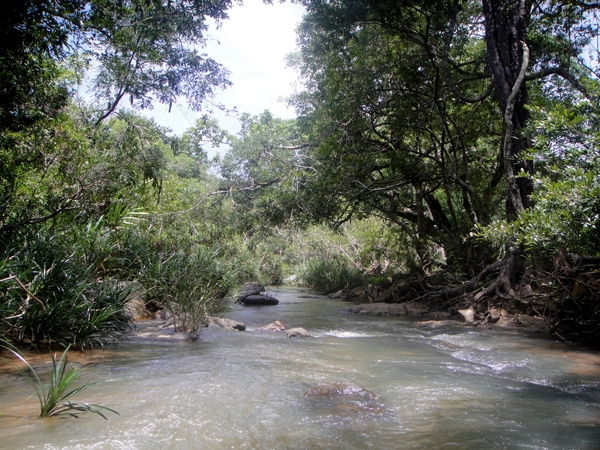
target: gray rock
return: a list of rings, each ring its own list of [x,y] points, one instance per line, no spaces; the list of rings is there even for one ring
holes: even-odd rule
[[[246,329],[246,325],[244,323],[236,321],[231,319],[214,317],[210,316],[206,316],[206,323],[210,326],[240,331],[244,331]]]
[[[441,321],[447,320],[451,319],[452,316],[450,312],[444,311],[435,311],[433,312],[428,312],[424,314],[425,317],[429,319]]]
[[[278,321],[274,322],[259,328],[255,330],[258,331],[279,332],[280,332],[285,330],[285,326],[282,322]]]
[[[420,303],[414,302],[409,302],[404,304],[405,307],[408,315],[413,316],[418,316],[423,315],[429,312],[429,309],[424,305]]]
[[[342,289],[338,291],[329,295],[328,294],[328,298],[332,298],[336,299],[344,297],[343,296],[343,289]]]
[[[299,327],[295,328],[292,328],[285,331],[288,338],[307,337],[311,336],[306,332],[308,331],[303,328]]]
[[[425,321],[417,323],[417,328],[429,328],[433,329],[442,327],[447,326],[451,326],[455,324],[455,321],[451,320],[428,320],[430,321]]]
[[[235,302],[248,306],[273,305],[277,305],[280,301],[276,299],[265,295],[260,295],[253,294],[249,295],[243,295],[239,297]]]
[[[379,316],[404,316],[408,314],[406,307],[402,304],[374,303],[369,303],[358,305],[345,311],[357,314],[365,314]]]
[[[475,311],[473,307],[471,306],[470,308],[466,309],[458,310],[458,311],[464,318],[466,323],[473,323],[475,319]]]

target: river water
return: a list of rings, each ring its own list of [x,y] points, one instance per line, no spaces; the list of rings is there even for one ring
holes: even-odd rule
[[[214,329],[204,331],[197,342],[125,341],[120,347],[96,352],[87,379],[100,382],[79,394],[76,399],[110,407],[120,412],[106,420],[90,414],[75,418],[35,419],[36,401],[28,384],[12,373],[0,375],[0,445],[2,449],[359,449],[600,449],[600,354],[533,336],[449,324],[441,327],[424,327],[414,319],[361,316],[338,313],[349,305],[337,300],[325,299],[295,288],[277,291],[278,306],[246,307],[233,304],[226,316],[246,323],[250,330],[279,319],[289,327],[300,326],[310,331],[311,338],[287,339],[282,333],[242,332]],[[312,400],[303,395],[313,384],[352,382],[379,395],[373,400],[348,399]]]

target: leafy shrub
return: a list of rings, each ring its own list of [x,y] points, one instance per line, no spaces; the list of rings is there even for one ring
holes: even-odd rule
[[[277,255],[268,255],[262,259],[259,268],[259,274],[258,281],[266,285],[276,286],[282,284],[283,280],[283,268],[280,259]]]
[[[199,332],[206,316],[217,311],[221,308],[221,301],[228,293],[232,285],[224,267],[220,263],[217,252],[208,248],[197,246],[188,253],[180,250],[170,254],[163,254],[149,267],[143,273],[142,283],[148,288],[148,295],[172,313],[175,327],[179,331],[195,334]]]
[[[5,251],[0,257],[0,313],[2,317],[1,333],[12,341],[39,344],[57,343],[64,345],[93,346],[114,339],[127,329],[129,321],[123,311],[128,292],[113,282],[96,282],[96,263],[89,260],[89,255],[67,247],[43,228],[35,234],[12,240],[4,247]]]
[[[334,257],[332,258],[315,258],[308,261],[301,269],[299,276],[301,284],[305,285],[325,294],[332,293],[344,288],[349,289],[362,285],[364,282],[363,274],[357,269],[349,266],[340,258]]]

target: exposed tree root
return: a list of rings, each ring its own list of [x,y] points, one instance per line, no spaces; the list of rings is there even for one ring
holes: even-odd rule
[[[526,261],[517,249],[510,249],[504,258],[488,266],[471,280],[443,270],[426,275],[414,275],[387,289],[372,286],[347,292],[344,298],[351,301],[398,303],[418,302],[427,305],[429,311],[447,311],[451,313],[471,307],[482,316],[482,323],[489,319],[489,311],[493,308],[512,314],[522,314],[542,318],[550,336],[563,340],[580,342],[600,346],[600,259],[573,255],[558,255],[551,270],[541,270],[526,266]]]

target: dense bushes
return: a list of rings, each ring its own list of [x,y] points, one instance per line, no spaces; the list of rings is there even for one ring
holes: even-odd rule
[[[338,256],[330,258],[316,258],[308,260],[304,265],[300,267],[299,278],[303,284],[312,288],[324,294],[332,293],[344,288],[349,289],[359,286],[364,283],[364,276],[357,268],[351,267]]]
[[[200,246],[195,246],[187,251],[181,250],[176,250],[172,253],[158,253],[140,275],[140,280],[147,290],[149,297],[171,312],[176,330],[197,334],[207,314],[218,312],[222,309],[220,300],[224,298],[232,287],[232,281],[226,269],[218,258],[218,250]]]
[[[50,345],[56,343],[63,345],[93,346],[114,339],[127,329],[128,319],[122,310],[129,294],[114,281],[99,282],[96,278],[98,274],[97,268],[104,256],[93,251],[87,253],[79,246],[83,243],[75,237],[68,245],[46,228],[40,228],[35,234],[29,233],[4,240],[0,264],[0,312],[2,320],[0,327],[3,335],[14,342]]]

